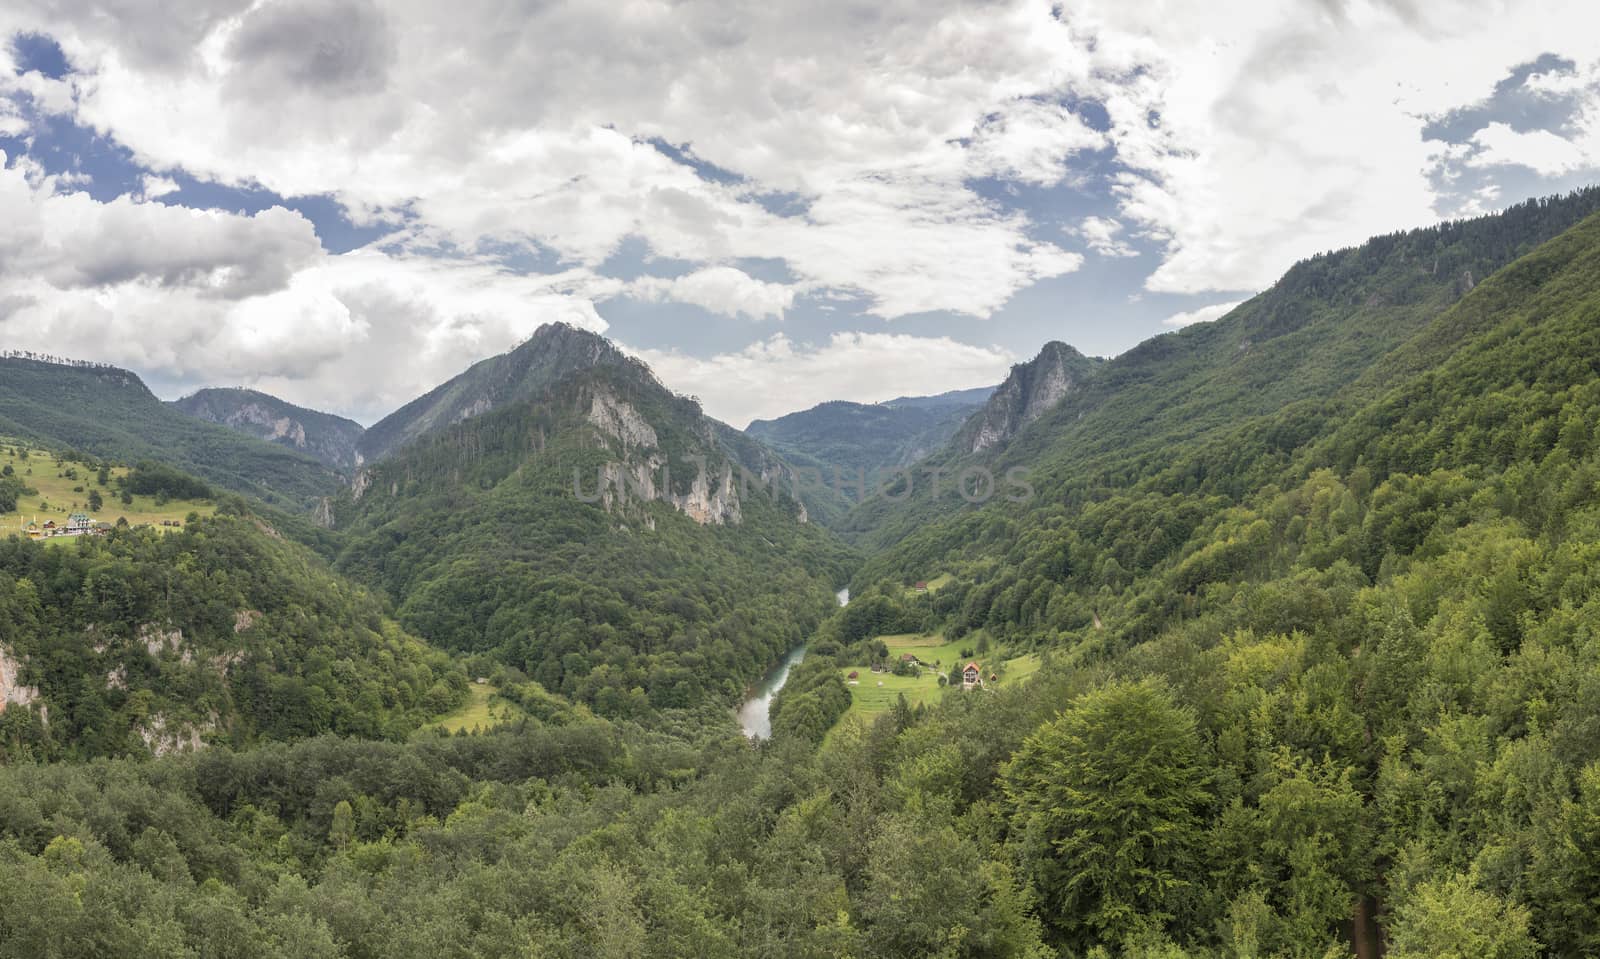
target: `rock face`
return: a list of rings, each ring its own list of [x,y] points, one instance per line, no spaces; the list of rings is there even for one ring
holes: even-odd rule
[[[346,474],[360,465],[361,458],[356,445],[365,431],[358,423],[341,417],[300,407],[264,393],[246,389],[209,388],[173,402],[172,406],[189,415],[308,455]]]
[[[587,419],[600,433],[618,442],[622,459],[603,465],[600,472],[600,496],[608,512],[634,499],[666,502],[701,525],[738,524],[743,520],[732,465],[724,461],[718,469],[706,463],[670,463],[660,450],[657,432],[634,407],[603,386],[594,388]],[[674,492],[680,484],[672,481],[672,470],[693,469],[694,477],[685,493]],[[707,443],[715,442],[709,429],[704,438]]]
[[[1053,341],[1044,346],[1039,355],[1027,363],[1017,365],[980,411],[967,421],[958,435],[957,442],[964,452],[977,453],[1005,443],[1027,425],[1077,390],[1098,364],[1064,343]]]
[[[40,694],[37,688],[20,684],[21,663],[4,648],[0,646],[0,713],[10,706],[28,706],[38,701]]]
[[[137,733],[154,756],[158,757],[174,753],[197,751],[206,747],[201,735],[214,731],[216,727],[215,719],[199,724],[169,722],[166,716],[156,712],[135,728]]]
[[[621,441],[625,448],[656,448],[659,440],[655,431],[632,406],[613,395],[609,390],[598,389],[594,392],[588,417],[590,422],[603,432]]]

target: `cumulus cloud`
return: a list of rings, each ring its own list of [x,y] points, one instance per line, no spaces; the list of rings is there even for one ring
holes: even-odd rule
[[[1202,307],[1189,311],[1178,312],[1163,320],[1163,325],[1178,328],[1184,327],[1197,323],[1213,321],[1222,317],[1241,305],[1243,301],[1234,301],[1215,304]]]
[[[1123,230],[1122,224],[1113,218],[1091,216],[1086,218],[1070,231],[1082,239],[1090,250],[1098,255],[1110,257],[1136,257],[1139,253],[1120,236]]]
[[[877,402],[904,395],[925,395],[951,390],[993,385],[1003,380],[1016,357],[1002,350],[962,343],[949,338],[877,333],[840,333],[817,345],[800,344],[781,334],[753,343],[744,349],[700,359],[672,351],[635,350],[671,388],[697,396],[709,414],[741,428],[754,418],[770,418],[830,400]]]
[[[1595,166],[1599,158],[1588,156],[1581,145],[1548,130],[1517,131],[1504,122],[1494,122],[1473,134],[1472,143],[1479,148],[1467,161],[1474,166],[1518,165],[1526,167],[1543,176],[1555,176]]]
[[[102,203],[81,192],[56,192],[66,184],[61,177],[39,175],[36,165],[19,163],[0,169],[0,220],[8,224],[0,239],[0,275],[38,277],[58,289],[99,288],[134,282],[168,288],[182,287],[208,297],[237,299],[283,289],[295,271],[315,260],[322,251],[311,223],[297,213],[276,207],[248,216],[143,203],[126,196]]]
[[[225,55],[234,64],[229,93],[248,102],[256,96],[277,94],[286,86],[328,97],[382,91],[396,54],[395,41],[382,10],[369,0],[338,0],[334,2],[289,1],[261,5],[249,11],[228,39]]]
[[[11,310],[7,333],[47,328],[95,355],[186,377],[211,362],[215,378],[253,381],[302,400],[367,413],[515,341],[541,319],[559,316],[602,328],[593,304],[615,296],[689,303],[721,314],[773,319],[795,310],[799,292],[859,305],[885,320],[937,310],[988,318],[1030,285],[1080,269],[1085,258],[1151,253],[1150,291],[1226,295],[1267,285],[1296,258],[1434,219],[1447,192],[1454,210],[1487,209],[1516,197],[1486,179],[1494,170],[1579,178],[1600,156],[1596,66],[1571,59],[1597,17],[1587,0],[1553,0],[1536,11],[1476,0],[1418,4],[1368,0],[1153,5],[1101,0],[822,0],[808,4],[729,0],[652,3],[312,0],[15,0],[0,9],[0,35],[36,31],[58,40],[75,72],[60,80],[21,71],[0,48],[0,134],[25,137],[40,116],[67,117],[129,151],[146,175],[136,195],[102,204],[15,161],[0,184],[0,212],[17,225],[0,242],[0,294]],[[356,223],[390,227],[379,248],[340,258],[325,253],[299,213],[195,213],[146,201],[172,195],[178,173],[223,184],[336,199]],[[781,339],[705,360],[663,354],[678,369],[774,370],[787,363],[844,396],[861,389],[834,369],[878,382],[878,369],[848,361],[892,342],[867,339],[805,347]],[[1509,65],[1538,63],[1517,77],[1529,101],[1561,99],[1550,123],[1456,113],[1498,94]],[[602,276],[627,242],[686,264],[684,277],[623,283]],[[456,251],[535,251],[562,272],[525,278]],[[954,369],[998,355],[948,340],[910,343]],[[793,281],[769,284],[727,265],[751,258],[779,261]],[[107,341],[118,323],[160,326],[137,344]],[[1116,210],[1080,220],[1079,190]],[[1466,125],[1435,136],[1440,116]]]
[[[635,299],[647,301],[670,301],[695,305],[716,313],[732,317],[742,316],[753,319],[780,318],[792,306],[797,291],[792,286],[758,280],[735,268],[723,266],[703,269],[680,277],[668,278],[649,276],[639,278],[627,286],[627,295]]]

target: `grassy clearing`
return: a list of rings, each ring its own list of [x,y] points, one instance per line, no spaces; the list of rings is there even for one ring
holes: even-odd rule
[[[970,638],[948,643],[940,633],[922,635],[914,634],[892,634],[879,637],[891,651],[891,658],[897,658],[907,651],[929,666],[936,664],[947,673],[962,660],[971,658],[961,656],[962,650],[974,650],[975,642]]]
[[[873,673],[867,665],[843,666],[841,674],[849,685],[849,672],[857,672],[856,685],[851,685],[852,703],[841,722],[869,722],[895,705],[899,695],[904,694],[909,705],[936,702],[949,687],[938,685],[939,670],[947,674],[973,657],[983,664],[986,676],[991,671],[1000,673],[1000,677],[991,687],[1021,681],[1036,672],[1040,666],[1038,654],[1031,654],[1003,659],[997,656],[961,657],[961,650],[974,648],[975,641],[970,637],[957,642],[947,642],[941,633],[927,634],[892,634],[878,637],[890,650],[892,658],[897,659],[902,653],[911,652],[926,664],[940,663],[940,670],[925,669],[915,676],[898,676],[888,673]]]
[[[935,592],[954,581],[953,575],[946,573],[938,576],[930,580],[926,581],[926,591],[930,593]],[[918,594],[914,586],[906,589],[907,596]]]
[[[208,500],[172,500],[158,506],[153,496],[134,496],[131,503],[123,503],[114,485],[116,478],[127,474],[127,467],[111,467],[108,485],[100,486],[97,471],[80,461],[58,460],[54,453],[36,450],[0,439],[0,470],[10,465],[16,477],[37,492],[19,497],[16,513],[0,515],[0,534],[23,531],[26,522],[35,521],[41,525],[50,519],[61,525],[72,512],[87,512],[94,520],[113,523],[124,517],[130,525],[150,524],[160,529],[162,521],[182,521],[191,512],[205,516],[215,512],[215,504]],[[87,509],[90,490],[98,490],[103,500],[102,508],[96,512]],[[54,543],[69,542],[73,537],[55,537],[46,541]]]
[[[499,696],[497,687],[485,684],[474,684],[469,687],[468,700],[454,712],[430,724],[424,728],[441,729],[452,734],[464,730],[486,730],[494,726],[513,721],[523,715],[523,710],[518,704]]]

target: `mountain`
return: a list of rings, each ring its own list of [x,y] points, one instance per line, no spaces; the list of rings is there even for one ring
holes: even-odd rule
[[[633,368],[641,365],[602,337],[563,323],[542,324],[526,342],[506,353],[482,361],[374,424],[361,438],[357,448],[365,461],[378,461],[423,434],[536,395],[574,369],[602,366]]]
[[[1006,442],[1024,427],[1039,418],[1069,395],[1081,390],[1084,384],[1096,371],[1101,361],[1086,357],[1073,348],[1057,340],[1046,344],[1033,360],[1013,367],[1006,380],[994,390],[977,414],[965,423],[957,435],[956,446],[967,452],[978,453]]]
[[[881,404],[863,404],[844,401],[829,402],[771,420],[755,420],[745,431],[775,449],[793,464],[818,470],[831,483],[837,470],[845,479],[910,465],[944,445],[993,392],[993,387],[944,393],[933,397],[901,397]]]
[[[293,510],[303,510],[338,489],[343,481],[335,471],[307,456],[189,416],[157,399],[134,373],[108,366],[61,362],[14,355],[0,358],[0,435],[131,464],[146,459],[177,467],[221,487]]]
[[[224,426],[265,441],[275,443],[309,456],[336,470],[350,472],[361,463],[356,447],[365,429],[359,424],[345,418],[300,407],[259,391],[240,388],[206,388],[171,403],[179,411],[202,420]]]
[[[446,649],[489,656],[611,716],[639,716],[662,709],[728,702],[803,638],[833,605],[833,591],[848,573],[848,553],[808,517],[789,467],[762,444],[704,416],[695,401],[672,394],[645,368],[593,333],[548,325],[509,354],[484,361],[373,429],[409,441],[363,467],[349,491],[330,504],[327,517],[346,544],[337,564],[343,572],[390,595],[402,624]]]

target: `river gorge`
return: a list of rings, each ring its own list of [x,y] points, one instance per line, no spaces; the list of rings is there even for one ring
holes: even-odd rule
[[[745,735],[753,739],[769,737],[771,732],[770,717],[770,708],[773,698],[786,682],[792,668],[804,659],[806,647],[803,643],[791,650],[764,678],[738,710],[738,720]],[[841,608],[849,602],[849,588],[842,588],[835,595]]]

